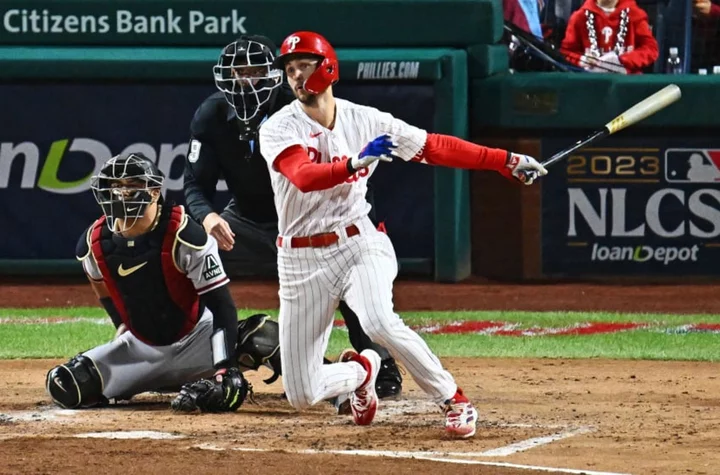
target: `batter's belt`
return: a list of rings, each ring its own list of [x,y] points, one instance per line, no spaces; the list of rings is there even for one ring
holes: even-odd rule
[[[341,236],[334,232],[330,232],[301,237],[292,237],[290,240],[290,248],[304,248],[311,247],[316,248],[329,246],[338,242]],[[348,238],[361,234],[359,228],[355,225],[351,225],[345,228]],[[284,239],[281,235],[277,239],[277,246],[282,247]]]

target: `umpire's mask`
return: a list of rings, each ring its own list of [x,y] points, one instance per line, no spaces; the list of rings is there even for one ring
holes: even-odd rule
[[[161,193],[164,177],[162,173],[153,162],[140,153],[130,153],[115,156],[105,163],[98,174],[92,177],[91,188],[96,200],[101,207],[106,217],[109,229],[115,233],[122,233],[133,227],[138,220],[144,216],[147,206],[156,200],[161,201],[162,197]]]
[[[283,75],[282,70],[273,66],[275,46],[268,38],[261,36],[243,36],[225,47],[213,69],[213,73],[216,86],[223,94],[242,124],[242,133],[241,138],[246,139],[254,138],[260,123],[269,108],[269,104],[277,87],[281,86]]]

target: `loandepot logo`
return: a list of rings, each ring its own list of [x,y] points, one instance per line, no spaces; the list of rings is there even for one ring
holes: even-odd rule
[[[70,194],[81,193],[90,189],[90,177],[98,172],[104,163],[114,155],[106,144],[90,138],[60,139],[52,143],[41,166],[41,151],[37,144],[30,142],[12,143],[6,142],[0,143],[0,190],[18,186],[16,176],[20,176],[20,188],[27,189],[39,188],[48,192],[60,194]],[[183,182],[182,173],[176,173],[174,178],[170,173],[176,160],[184,160],[188,149],[187,143],[176,145],[162,143],[158,149],[147,143],[136,143],[127,146],[119,153],[134,152],[142,153],[155,162],[166,177],[165,184],[167,190],[181,190]],[[73,160],[79,160],[78,153],[93,158],[86,165],[73,167]],[[75,174],[71,179],[60,178],[61,165],[63,169],[62,177]],[[11,184],[11,171],[14,178]]]
[[[657,261],[662,262],[664,266],[675,261],[685,262],[690,261],[694,262],[698,260],[699,245],[695,245],[688,247],[654,247],[646,245],[630,246],[605,246],[595,243],[592,248],[591,261],[625,261],[640,262]]]

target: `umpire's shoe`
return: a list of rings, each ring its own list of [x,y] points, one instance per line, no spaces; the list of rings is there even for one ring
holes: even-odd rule
[[[402,391],[402,377],[394,358],[391,357],[386,359],[382,360],[381,366],[376,383],[376,391],[379,399],[396,398],[400,396]]]

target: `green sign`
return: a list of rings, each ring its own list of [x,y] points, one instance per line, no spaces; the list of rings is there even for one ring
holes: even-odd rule
[[[0,78],[5,79],[41,78],[46,79],[83,79],[120,78],[140,80],[144,78],[161,79],[197,79],[212,82],[212,66],[216,63],[221,48],[152,48],[130,47],[85,48],[69,47],[36,47],[0,47]],[[340,61],[340,76],[342,81],[436,81],[443,77],[442,66],[443,58],[450,56],[454,50],[446,49],[341,49],[337,50]]]
[[[337,47],[374,47],[403,46],[412,47],[457,46],[496,42],[501,35],[502,21],[501,9],[495,0],[447,0],[442,2],[417,0],[338,0],[331,2],[319,0],[215,0],[211,2],[132,0],[71,0],[59,1],[6,0],[0,6],[0,45],[141,45],[146,46],[163,45],[186,46],[219,45],[230,41],[243,34],[263,34],[270,37],[279,44],[288,34],[298,30],[312,30],[323,34]]]

